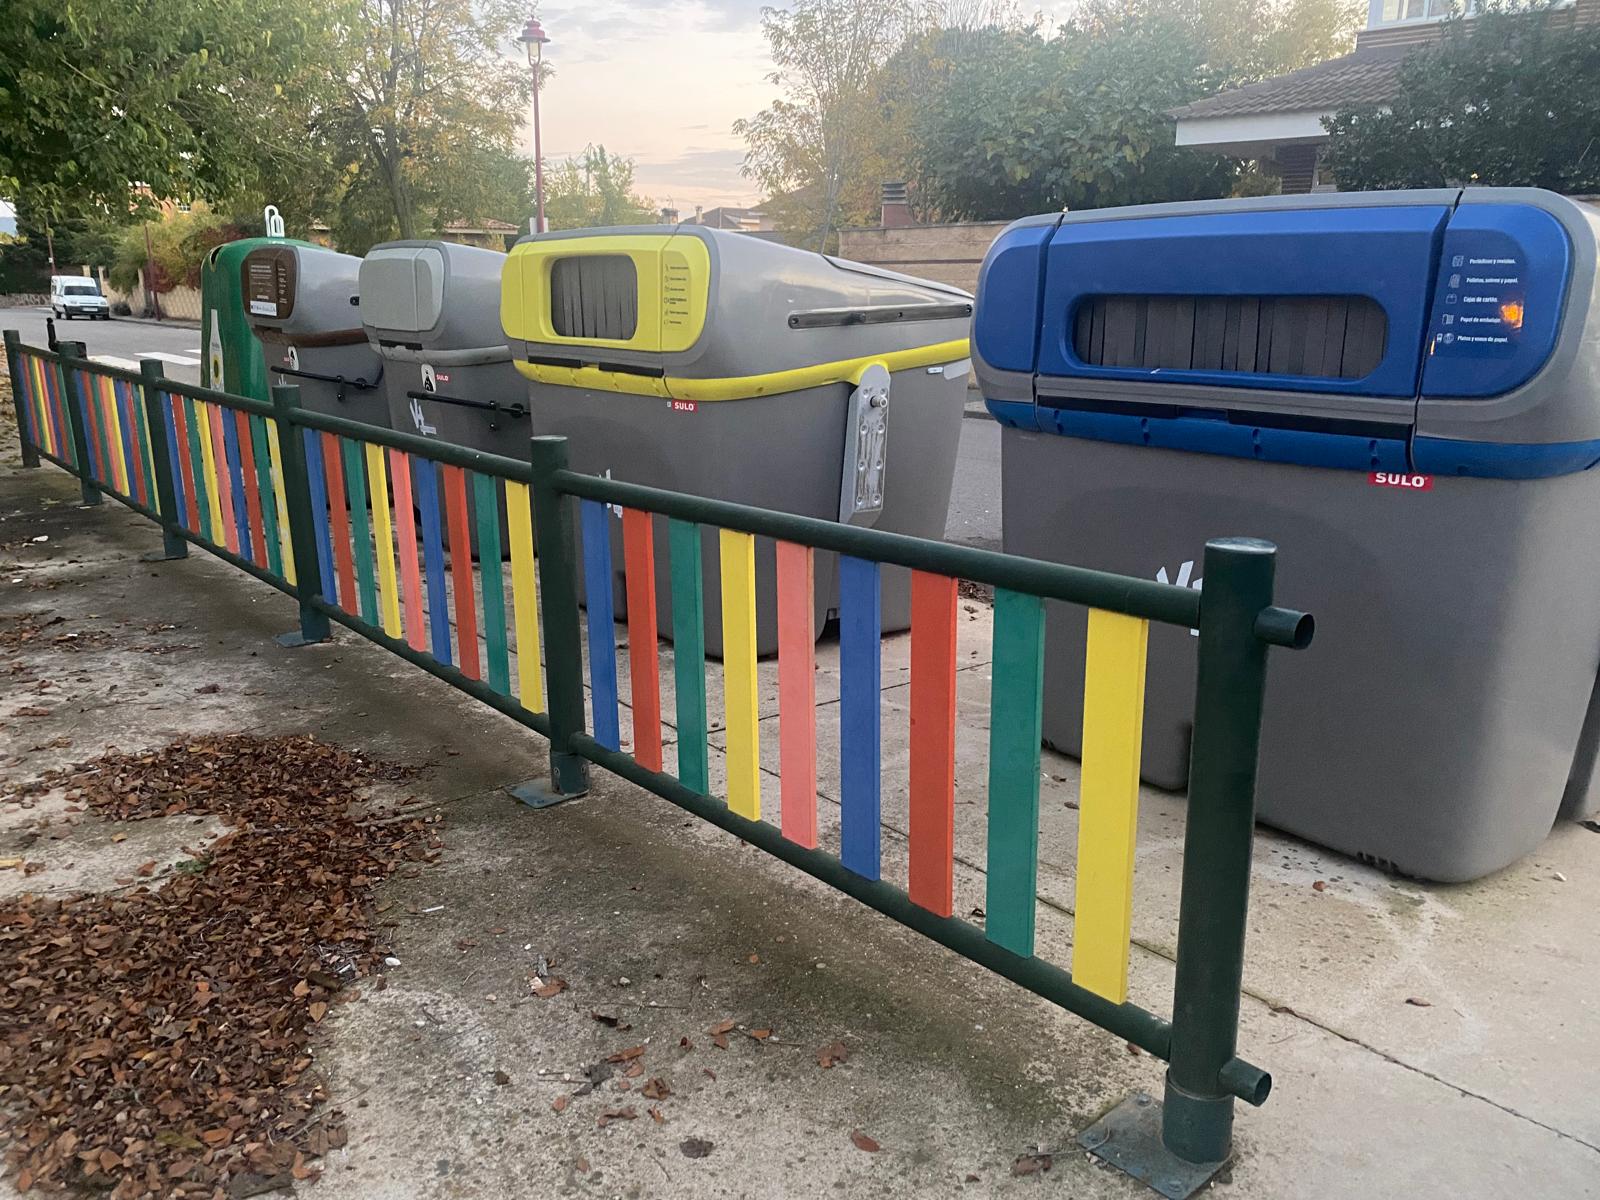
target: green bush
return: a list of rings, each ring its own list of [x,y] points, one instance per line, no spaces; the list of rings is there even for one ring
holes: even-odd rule
[[[162,219],[129,227],[118,238],[109,274],[111,285],[118,290],[126,292],[137,289],[140,271],[149,259],[151,266],[150,288],[159,294],[169,292],[178,285],[198,286],[200,265],[212,247],[241,235],[238,231],[203,205],[197,203],[189,213],[173,212]]]

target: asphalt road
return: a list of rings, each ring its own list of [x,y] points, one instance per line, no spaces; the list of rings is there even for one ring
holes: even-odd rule
[[[1000,549],[1000,428],[991,418],[969,415],[962,423],[955,476],[945,536],[948,541],[990,549]],[[201,339],[195,327],[113,318],[110,322],[76,320],[56,323],[58,339],[84,341],[92,359],[127,369],[136,369],[140,358],[157,358],[163,362],[165,375],[181,382],[200,383]],[[47,337],[45,323],[51,312],[45,307],[0,310],[0,328],[16,328],[25,343],[44,346]]]
[[[75,320],[55,322],[58,339],[84,342],[92,359],[129,370],[137,370],[140,358],[155,358],[162,361],[165,375],[180,382],[199,384],[201,359],[200,334],[194,326],[138,321],[113,317],[110,321]],[[0,328],[16,329],[25,343],[43,346],[47,341],[46,320],[52,315],[48,307],[0,309]]]

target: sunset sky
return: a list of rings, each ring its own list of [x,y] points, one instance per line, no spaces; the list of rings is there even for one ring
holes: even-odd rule
[[[577,155],[590,143],[636,160],[636,188],[660,206],[670,203],[688,217],[697,205],[752,205],[760,199],[760,190],[739,173],[743,144],[731,133],[731,123],[764,107],[776,94],[764,77],[772,68],[760,27],[760,0],[559,0],[538,10],[552,41],[544,50],[556,72],[541,97],[544,150],[547,162]],[[531,153],[531,125],[524,137]]]

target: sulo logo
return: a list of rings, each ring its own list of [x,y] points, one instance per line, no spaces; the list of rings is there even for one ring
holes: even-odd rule
[[[1174,584],[1179,587],[1187,587],[1198,591],[1202,589],[1203,580],[1198,578],[1191,578],[1195,564],[1194,560],[1187,560],[1181,564],[1175,580],[1170,578],[1166,566],[1161,567],[1155,575],[1155,581],[1164,584]],[[1198,629],[1190,629],[1191,636],[1198,636]]]
[[[1369,483],[1373,485],[1419,491],[1427,491],[1432,489],[1433,485],[1432,477],[1428,475],[1381,472],[1372,472],[1369,476]]]

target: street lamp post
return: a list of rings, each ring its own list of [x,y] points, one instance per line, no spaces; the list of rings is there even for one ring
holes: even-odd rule
[[[545,231],[544,200],[539,95],[543,45],[550,40],[536,17],[530,17],[518,39],[525,45],[528,61],[534,79],[533,108],[534,140],[536,180],[536,230],[541,233]]]

